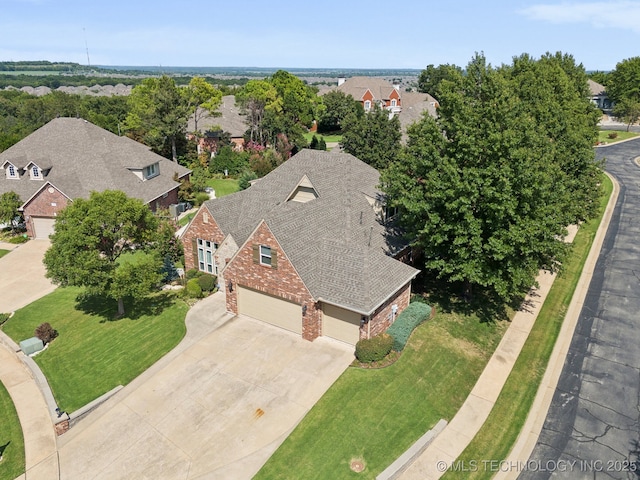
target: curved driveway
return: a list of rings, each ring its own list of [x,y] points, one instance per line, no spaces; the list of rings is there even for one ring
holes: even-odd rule
[[[640,168],[633,160],[640,155],[640,139],[597,149],[597,157],[606,157],[606,170],[616,178],[620,185],[620,192],[615,209],[580,316],[554,397],[537,444],[527,463],[528,470],[518,477],[523,480],[556,478],[569,479],[625,479],[640,478],[640,466],[638,462],[640,430]]]

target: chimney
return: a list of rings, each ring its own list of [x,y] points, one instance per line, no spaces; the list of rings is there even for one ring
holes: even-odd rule
[[[345,77],[339,77],[338,80],[338,84],[336,85],[341,86],[344,82],[345,84],[346,79]]]

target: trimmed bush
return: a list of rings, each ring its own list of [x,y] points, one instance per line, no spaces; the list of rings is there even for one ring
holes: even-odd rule
[[[195,278],[199,277],[201,272],[199,270],[195,269],[190,269],[185,272],[185,277],[187,281],[192,279]]]
[[[382,360],[391,352],[394,340],[390,335],[383,333],[383,334],[375,336],[369,339],[362,339],[357,342],[355,349],[355,356],[360,362],[369,363]]]
[[[387,329],[387,333],[394,338],[393,346],[393,350],[400,352],[404,349],[409,338],[412,332],[416,327],[429,318],[431,311],[431,307],[425,303],[417,302],[413,302],[398,315],[394,323]]]
[[[199,283],[198,278],[193,278],[187,282],[185,289],[185,293],[188,297],[193,298],[203,298],[203,293]]]
[[[203,292],[210,292],[216,287],[217,277],[212,275],[207,274],[203,274],[197,278],[197,280]]]
[[[44,322],[37,327],[34,332],[34,335],[39,339],[45,344],[49,343],[58,336],[57,330],[53,329],[51,325],[47,322]]]
[[[608,138],[611,139],[616,139],[618,137],[618,133],[616,132],[612,132],[608,134]]]

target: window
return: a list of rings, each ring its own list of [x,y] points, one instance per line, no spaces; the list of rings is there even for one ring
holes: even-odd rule
[[[260,264],[265,265],[271,266],[272,265],[272,261],[271,248],[267,246],[261,245],[260,246]]]
[[[392,99],[391,102],[391,106],[393,107],[397,106],[397,102],[396,99]]]
[[[370,100],[366,100],[364,103],[364,109],[365,111],[369,111],[371,108],[371,102]]]
[[[215,263],[214,253],[218,248],[218,244],[207,240],[197,238],[198,256],[198,269],[205,272],[217,275],[218,271],[217,265]]]
[[[399,211],[398,207],[394,207],[386,206],[384,208],[384,221],[387,221],[393,218],[398,215]]]
[[[158,162],[148,166],[144,168],[144,175],[145,179],[149,179],[150,178],[158,175],[159,173],[159,166]]]
[[[16,178],[18,177],[15,166],[13,164],[9,164],[8,166],[7,175],[8,178]]]
[[[38,167],[34,165],[31,170],[31,177],[36,179],[40,178],[40,173]]]

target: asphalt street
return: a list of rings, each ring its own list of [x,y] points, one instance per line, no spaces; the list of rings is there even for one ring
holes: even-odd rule
[[[619,144],[597,149],[596,156],[606,159],[605,169],[620,182],[620,192],[613,216],[596,267],[556,391],[537,444],[519,478],[523,480],[539,480],[552,478],[573,479],[640,479],[640,318],[640,168],[633,160],[640,155],[640,139]]]

